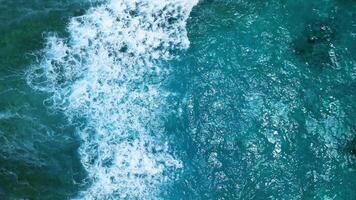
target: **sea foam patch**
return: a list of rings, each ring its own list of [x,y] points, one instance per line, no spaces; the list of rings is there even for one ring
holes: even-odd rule
[[[159,186],[171,180],[177,168],[181,168],[182,164],[171,152],[167,143],[161,137],[164,133],[163,121],[166,104],[166,99],[170,94],[162,89],[160,84],[170,71],[161,65],[160,61],[174,58],[174,51],[186,49],[190,45],[185,27],[187,19],[192,8],[198,0],[107,0],[87,11],[85,15],[73,18],[68,25],[69,38],[65,39],[49,34],[43,54],[37,65],[32,66],[27,75],[28,84],[38,90],[48,92],[52,95],[45,103],[54,109],[61,110],[67,115],[69,120],[78,124],[78,133],[83,142],[79,150],[82,163],[86,170],[91,181],[91,186],[79,195],[78,199],[157,199],[159,192]]]

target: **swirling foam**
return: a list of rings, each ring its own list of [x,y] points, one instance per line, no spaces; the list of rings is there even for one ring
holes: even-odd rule
[[[79,151],[82,163],[88,173],[92,185],[77,198],[86,199],[154,199],[158,198],[160,185],[172,179],[175,170],[182,167],[181,162],[174,157],[168,146],[161,137],[164,133],[164,118],[166,99],[170,94],[161,88],[160,84],[169,71],[158,62],[175,57],[173,52],[187,48],[189,44],[185,27],[187,19],[192,8],[198,0],[108,0],[103,2],[99,6],[89,9],[85,15],[71,19],[68,28],[70,35],[68,39],[62,39],[55,35],[48,36],[46,45],[42,56],[37,65],[32,66],[27,75],[28,84],[38,90],[48,92],[52,95],[45,103],[52,108],[62,110],[68,117],[71,122],[78,123],[78,133],[83,141]]]

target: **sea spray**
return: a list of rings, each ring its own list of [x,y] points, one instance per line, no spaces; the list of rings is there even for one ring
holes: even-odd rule
[[[163,80],[169,74],[169,69],[163,66],[160,61],[174,58],[174,52],[188,48],[189,44],[185,27],[187,19],[192,8],[198,0],[110,0],[100,1],[100,5],[90,9],[82,16],[72,18],[68,26],[69,37],[65,39],[53,34],[47,36],[46,46],[41,53],[39,61],[30,68],[27,74],[27,81],[32,88],[49,93],[51,97],[45,101],[46,105],[55,110],[59,110],[65,113],[69,121],[78,125],[78,134],[82,141],[79,151],[82,163],[87,171],[91,184],[85,191],[81,192],[77,198],[84,199],[157,199],[160,192],[159,186],[173,180],[177,169],[182,168],[183,164],[174,155],[170,150],[168,143],[162,139],[165,133],[164,126],[164,120],[167,104],[166,98],[172,94],[162,89],[161,84]]]

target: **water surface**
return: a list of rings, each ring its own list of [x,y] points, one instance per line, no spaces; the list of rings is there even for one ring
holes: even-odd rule
[[[356,149],[356,102],[356,3],[351,0],[272,1],[224,0],[201,0],[190,13],[189,1],[153,0],[161,7],[151,8],[140,1],[81,1],[23,0],[0,1],[0,199],[266,199],[356,199],[355,153]],[[143,25],[151,22],[146,18],[138,28],[168,33],[169,38],[158,34],[132,38],[119,34],[135,26],[133,19],[151,14],[161,21],[157,29]],[[80,17],[84,25],[73,25],[73,19]],[[88,43],[77,43],[82,38],[93,40]],[[54,67],[50,75],[42,72],[50,67]],[[90,35],[91,31],[98,31],[98,36]],[[78,64],[79,57],[86,61]],[[100,5],[107,6],[101,12]],[[131,23],[122,26],[121,21]],[[66,47],[66,51],[54,51]],[[164,45],[152,43],[159,41]],[[127,5],[127,10],[120,10]]]

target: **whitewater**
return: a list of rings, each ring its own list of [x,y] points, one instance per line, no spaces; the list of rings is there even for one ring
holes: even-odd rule
[[[67,29],[69,36],[63,39],[54,33],[49,33],[46,37],[46,46],[38,55],[38,61],[31,66],[27,73],[27,82],[33,89],[47,93],[51,96],[44,102],[52,111],[63,112],[67,117],[69,122],[77,127],[77,133],[82,142],[79,151],[81,162],[88,174],[89,186],[78,194],[77,199],[158,199],[161,192],[160,188],[176,179],[177,175],[184,165],[173,151],[165,137],[164,121],[169,112],[167,100],[171,93],[163,89],[162,83],[169,75],[171,69],[163,64],[166,60],[175,59],[177,52],[187,49],[189,45],[186,28],[186,22],[193,7],[197,4],[197,0],[108,0],[99,1],[82,16],[73,17],[68,24]]]

